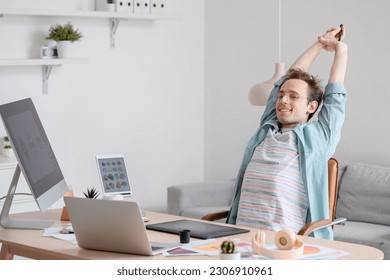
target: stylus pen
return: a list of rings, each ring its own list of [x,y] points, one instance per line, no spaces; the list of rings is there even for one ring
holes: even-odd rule
[[[343,29],[342,31],[343,24],[340,24],[340,28],[341,28],[340,32],[338,34],[338,41],[341,41],[341,38],[343,34]]]

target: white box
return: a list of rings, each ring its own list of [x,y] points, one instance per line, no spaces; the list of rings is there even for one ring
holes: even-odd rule
[[[150,10],[151,0],[134,0],[134,13],[143,14],[149,14],[150,12]]]
[[[134,5],[133,10],[135,14],[136,14],[140,13],[141,9],[141,0],[134,0]]]
[[[159,2],[158,0],[151,0],[150,7],[152,15],[153,14],[158,14],[159,8],[158,10]]]
[[[159,13],[162,14],[166,14],[169,12],[167,12],[169,8],[169,0],[158,0],[159,4]]]
[[[168,0],[151,0],[151,13],[154,14],[165,14],[169,13],[167,11],[169,7],[169,5]]]
[[[141,0],[142,9],[142,13],[150,13],[151,0]]]
[[[108,11],[108,7],[107,0],[95,0],[95,10],[98,11]]]
[[[122,12],[133,13],[134,9],[134,2],[137,0],[116,0],[116,11],[118,12]]]

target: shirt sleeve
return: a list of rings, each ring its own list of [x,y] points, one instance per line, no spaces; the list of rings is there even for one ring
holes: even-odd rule
[[[323,104],[318,115],[318,124],[321,129],[326,141],[328,145],[327,149],[330,153],[331,156],[334,153],[336,146],[341,136],[341,129],[343,125],[345,117],[345,105],[347,97],[347,93],[345,89],[343,84],[334,83],[326,85],[324,95]]]
[[[267,102],[266,108],[262,117],[260,125],[262,125],[268,121],[277,119],[276,110],[276,108],[277,96],[280,90],[281,85],[283,84],[286,78],[286,76],[282,76],[276,83],[275,81],[274,87],[271,92]]]

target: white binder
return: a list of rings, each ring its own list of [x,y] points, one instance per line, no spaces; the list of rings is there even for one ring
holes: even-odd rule
[[[143,14],[149,14],[150,12],[151,0],[134,0],[134,13]]]
[[[169,7],[169,0],[151,0],[151,13],[154,14],[165,14],[169,13],[167,11]]]
[[[115,1],[116,7],[116,11],[119,12],[133,13],[134,9],[133,10],[134,2],[136,1],[132,0],[117,0]]]
[[[103,11],[107,12],[108,11],[108,7],[107,0],[95,0],[95,10],[98,11]]]

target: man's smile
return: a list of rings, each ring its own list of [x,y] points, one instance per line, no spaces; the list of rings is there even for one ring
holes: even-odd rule
[[[279,108],[279,111],[282,112],[289,112],[293,110],[289,108],[288,108]]]

